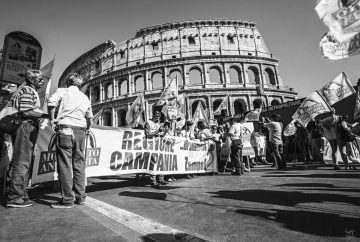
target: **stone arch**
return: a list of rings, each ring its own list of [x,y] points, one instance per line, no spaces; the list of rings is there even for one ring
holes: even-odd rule
[[[124,126],[128,125],[126,123],[126,112],[128,112],[124,109],[119,109],[118,112],[118,127]]]
[[[202,78],[202,73],[200,68],[196,67],[193,67],[189,69],[189,84],[190,86],[195,85],[201,85],[203,83]]]
[[[266,68],[264,72],[265,76],[266,84],[275,85],[277,84],[276,81],[275,75],[273,70],[270,68]]]
[[[112,126],[112,113],[109,111],[105,111],[103,115],[103,126]]]
[[[221,114],[214,114],[214,118],[216,119],[225,118],[223,117],[227,116],[228,112],[228,107],[226,107],[226,109],[221,110]],[[222,99],[219,98],[214,101],[212,107],[213,105],[213,112],[219,107],[222,102],[224,98]]]
[[[234,113],[237,114],[241,114],[247,111],[247,106],[246,102],[242,99],[236,99],[234,102]]]
[[[250,84],[260,84],[260,77],[258,68],[257,68],[254,66],[249,66],[247,70],[248,79]]]
[[[220,67],[216,66],[213,66],[209,68],[209,79],[211,83],[214,83],[218,84],[222,83],[222,69]]]
[[[91,88],[91,102],[96,102],[100,100],[100,88],[99,86],[95,86]]]
[[[114,97],[113,88],[113,84],[109,82],[110,83],[106,83],[104,88],[105,90],[105,99],[109,99],[113,97]]]
[[[271,106],[274,106],[282,104],[281,103],[279,100],[275,99],[274,98],[271,102]]]
[[[151,89],[153,90],[162,89],[164,88],[163,81],[163,77],[161,73],[156,71],[157,72],[153,72],[151,76]]]
[[[118,86],[119,90],[119,94],[120,96],[128,94],[128,81],[129,80],[123,79],[119,81],[119,85]]]
[[[134,78],[134,92],[137,93],[135,92],[140,92],[144,91],[145,84],[145,80],[143,76],[141,75],[139,75]]]
[[[177,69],[172,69],[170,72],[169,76],[169,80],[167,81],[170,81],[177,76],[178,85],[179,87],[184,85],[184,82],[181,70]]]
[[[230,84],[242,84],[243,82],[241,72],[241,68],[237,66],[232,66],[229,68],[229,72]]]

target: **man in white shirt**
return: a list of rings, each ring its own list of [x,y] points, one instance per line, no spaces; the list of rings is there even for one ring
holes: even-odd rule
[[[244,173],[243,169],[242,152],[243,146],[242,137],[243,127],[241,123],[240,124],[240,119],[232,119],[232,123],[229,131],[228,134],[231,138],[232,141],[231,146],[231,152],[230,156],[232,165],[234,169],[232,173],[230,174],[235,175],[240,175]]]
[[[82,76],[76,73],[71,73],[67,78],[67,82],[68,88],[58,88],[48,101],[48,106],[51,122],[54,129],[57,133],[57,144],[56,146],[58,175],[62,198],[59,202],[51,205],[52,208],[71,208],[75,203],[80,205],[84,204],[86,196],[85,191],[85,169],[86,165],[85,156],[86,149],[85,145],[86,133],[89,129],[91,124],[91,119],[93,116],[90,99],[78,89],[83,82]],[[59,106],[58,114],[55,120],[55,109]]]

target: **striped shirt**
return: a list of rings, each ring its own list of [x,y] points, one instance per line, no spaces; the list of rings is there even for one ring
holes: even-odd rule
[[[19,110],[19,112],[23,112],[29,110],[29,109],[33,109],[40,108],[40,100],[38,95],[36,91],[32,88],[28,86],[25,86],[19,91],[19,95],[17,103],[17,107]]]

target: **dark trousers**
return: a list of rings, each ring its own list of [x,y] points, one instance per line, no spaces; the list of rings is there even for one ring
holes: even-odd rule
[[[230,156],[231,160],[231,163],[233,167],[237,173],[243,172],[243,167],[242,154],[242,150],[243,146],[241,145],[232,145],[231,148],[231,152]]]
[[[58,177],[60,184],[62,199],[63,204],[69,204],[69,205],[74,203],[74,198],[79,201],[85,201],[86,196],[85,191],[85,171],[86,163],[84,154],[85,148],[85,137],[86,135],[85,130],[73,129],[72,128],[74,136],[66,135],[58,133],[57,140],[57,161]],[[75,194],[74,197],[73,190]]]
[[[9,188],[8,203],[14,202],[21,203],[28,199],[28,194],[26,189],[30,174],[30,170],[32,162],[33,152],[37,137],[38,129],[37,122],[30,120],[24,120],[17,130],[14,145],[14,151],[11,168],[11,180]]]
[[[270,155],[273,161],[278,167],[278,169],[286,168],[286,164],[285,160],[283,160],[281,155],[282,151],[282,144],[278,144],[271,142],[270,143],[271,147],[271,151]]]

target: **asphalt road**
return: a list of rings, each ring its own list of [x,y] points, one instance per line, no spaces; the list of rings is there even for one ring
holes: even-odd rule
[[[61,196],[53,190],[37,187],[31,189],[30,194],[38,203],[32,207],[19,209],[7,209],[0,206],[0,241],[360,241],[360,170],[334,170],[330,167],[308,167],[300,166],[286,171],[280,171],[269,169],[256,170],[241,176],[232,176],[228,174],[221,174],[216,176],[202,175],[191,179],[181,178],[158,189],[150,188],[148,180],[142,181],[135,180],[133,175],[89,178],[87,190],[88,198],[85,205],[63,210],[50,209],[49,205]]]

